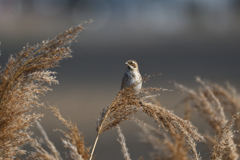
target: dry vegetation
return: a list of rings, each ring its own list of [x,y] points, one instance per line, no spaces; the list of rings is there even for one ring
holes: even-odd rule
[[[43,41],[42,43],[32,46],[26,45],[23,50],[13,56],[10,57],[5,68],[2,69],[0,75],[0,118],[0,159],[13,159],[27,153],[25,150],[21,149],[23,145],[29,143],[36,148],[36,152],[31,154],[30,158],[43,159],[61,159],[59,154],[57,154],[56,149],[51,148],[52,153],[47,153],[35,139],[31,138],[32,133],[29,129],[29,127],[35,125],[35,122],[43,116],[41,113],[35,113],[31,110],[35,107],[45,107],[43,103],[39,101],[39,97],[51,89],[48,87],[52,84],[57,84],[58,82],[54,75],[57,73],[47,70],[58,66],[59,61],[66,58],[71,57],[71,50],[69,46],[75,39],[78,34],[84,29],[83,25],[89,22],[86,22],[76,27],[71,28],[51,40]],[[48,146],[53,146],[52,144],[48,143]],[[69,131],[72,132],[72,126]],[[66,126],[70,127],[71,125]]]
[[[201,159],[201,152],[196,149],[198,141],[210,149],[208,159],[217,160],[235,160],[239,159],[239,150],[237,146],[240,141],[239,137],[234,135],[239,129],[240,120],[238,119],[240,107],[240,98],[235,88],[228,84],[225,88],[217,84],[204,81],[199,78],[195,78],[200,85],[198,89],[190,89],[180,84],[175,84],[177,88],[183,92],[185,97],[182,102],[185,106],[185,116],[181,118],[161,105],[151,93],[153,91],[164,91],[167,89],[157,88],[143,88],[139,95],[134,94],[131,88],[126,88],[118,92],[111,104],[103,109],[97,123],[96,129],[97,133],[95,142],[91,148],[86,146],[83,135],[79,131],[76,124],[62,117],[59,110],[53,107],[50,107],[53,113],[69,131],[61,131],[65,137],[62,140],[64,146],[68,151],[68,158],[76,160],[89,160],[93,159],[94,151],[100,135],[107,130],[117,127],[119,135],[119,142],[122,148],[123,156],[124,160],[131,160],[124,136],[119,126],[121,122],[128,120],[135,120],[142,130],[141,141],[150,144],[153,149],[148,158],[154,160],[184,160]],[[15,55],[10,57],[6,66],[1,70],[0,79],[0,159],[20,159],[22,155],[26,155],[28,159],[57,160],[66,159],[59,153],[54,145],[50,140],[38,120],[42,118],[42,114],[33,112],[33,107],[45,107],[43,103],[38,98],[50,90],[49,85],[58,83],[54,75],[57,73],[47,70],[50,68],[56,67],[60,60],[71,57],[71,51],[68,46],[73,42],[78,34],[84,29],[83,25],[87,23],[68,29],[62,34],[49,41],[45,41],[34,46],[27,45],[22,51]],[[192,114],[199,114],[211,128],[210,132],[199,133],[197,127],[190,122]],[[158,127],[156,128],[137,119],[134,116],[140,112],[143,113],[153,119]],[[39,139],[33,138],[34,133],[30,131],[30,126],[36,126],[40,130],[45,143],[48,148],[47,150],[42,147]],[[24,144],[30,144],[34,150],[32,152],[21,149]],[[149,75],[145,80],[150,79]]]

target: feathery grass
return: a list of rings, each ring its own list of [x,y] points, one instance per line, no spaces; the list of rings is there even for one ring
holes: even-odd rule
[[[14,159],[19,155],[26,154],[25,150],[20,147],[29,142],[33,142],[34,141],[30,138],[32,133],[28,130],[30,126],[34,125],[35,121],[41,118],[44,114],[31,112],[34,107],[44,107],[44,104],[39,101],[39,97],[48,91],[51,90],[49,86],[53,84],[59,84],[55,76],[56,72],[49,71],[48,69],[58,66],[60,60],[71,57],[71,50],[69,46],[75,39],[80,32],[84,29],[83,27],[84,23],[73,28],[68,29],[63,33],[57,36],[51,40],[43,41],[40,43],[33,46],[27,44],[19,53],[10,56],[5,68],[2,68],[0,72],[0,144],[0,158],[5,159]]]

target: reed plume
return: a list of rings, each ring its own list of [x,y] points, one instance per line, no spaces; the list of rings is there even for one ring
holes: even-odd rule
[[[113,101],[108,107],[104,108],[102,112],[100,117],[97,122],[97,135],[92,151],[91,155],[89,160],[91,160],[95,148],[100,134],[105,131],[111,129],[119,124],[123,121],[131,119],[140,109],[142,111],[155,120],[156,123],[160,125],[167,130],[171,130],[171,132],[181,133],[187,138],[188,143],[194,151],[195,149],[195,141],[203,141],[204,139],[197,131],[196,127],[195,127],[188,121],[182,119],[177,116],[171,112],[161,106],[158,106],[151,103],[146,102],[146,99],[152,96],[146,95],[148,96],[139,96],[133,93],[132,90],[133,86],[119,91],[117,95]],[[152,91],[164,91],[167,89],[157,88],[143,88],[140,93],[148,93]],[[197,157],[197,152],[196,155]]]
[[[49,86],[52,84],[59,84],[55,76],[56,72],[46,70],[57,66],[60,60],[71,57],[71,50],[69,46],[75,39],[80,32],[84,29],[83,27],[84,23],[76,27],[71,28],[51,40],[43,41],[40,43],[33,46],[27,44],[19,53],[10,56],[5,68],[1,69],[0,74],[0,125],[0,158],[5,159],[12,159],[18,156],[26,153],[26,151],[20,148],[22,145],[33,141],[30,137],[31,133],[28,129],[34,124],[35,120],[39,119],[44,115],[32,112],[33,107],[44,107],[44,104],[39,101],[39,97],[48,91],[51,90]]]

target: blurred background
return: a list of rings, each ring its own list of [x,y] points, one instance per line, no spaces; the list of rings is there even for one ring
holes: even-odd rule
[[[31,45],[52,38],[72,26],[76,26],[83,21],[94,20],[94,22],[85,26],[85,30],[77,38],[78,42],[71,45],[73,51],[73,58],[62,61],[59,68],[53,69],[58,72],[57,78],[61,84],[53,87],[53,91],[48,93],[43,99],[45,103],[58,107],[65,118],[69,118],[78,125],[79,129],[84,135],[88,146],[92,146],[96,137],[95,123],[103,108],[109,105],[119,90],[122,77],[127,67],[123,64],[129,59],[135,59],[139,64],[141,75],[161,73],[161,76],[154,77],[143,86],[161,87],[175,90],[173,82],[181,83],[189,87],[196,88],[195,75],[223,85],[228,81],[239,90],[240,80],[239,70],[240,66],[240,1],[236,0],[123,0],[50,0],[46,1],[38,0],[0,0],[0,36],[1,48],[0,65],[4,67],[10,54],[18,53],[27,42]],[[114,129],[103,133],[100,137],[95,153],[98,160],[114,159],[119,160],[123,159],[117,139],[117,131]],[[151,148],[146,144],[140,143],[138,135],[141,131],[134,122],[125,122],[121,125],[132,160],[141,156],[146,157]],[[65,129],[57,119],[46,109],[38,109],[46,115],[41,122],[49,137],[64,156],[66,152],[60,139],[63,135],[54,129],[58,128]],[[161,92],[160,101],[166,108],[173,110],[177,115],[182,116],[183,107],[177,106],[182,97],[180,92],[176,90],[172,92]],[[193,120],[193,124],[197,125],[200,131],[204,132],[205,126],[198,120]],[[140,113],[137,117],[154,125],[153,120]],[[203,157],[207,157],[209,153],[204,153]],[[37,137],[41,135],[36,130]]]

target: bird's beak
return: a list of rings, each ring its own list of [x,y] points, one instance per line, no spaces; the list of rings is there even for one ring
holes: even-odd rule
[[[128,66],[129,65],[127,61],[126,63],[124,64]]]

